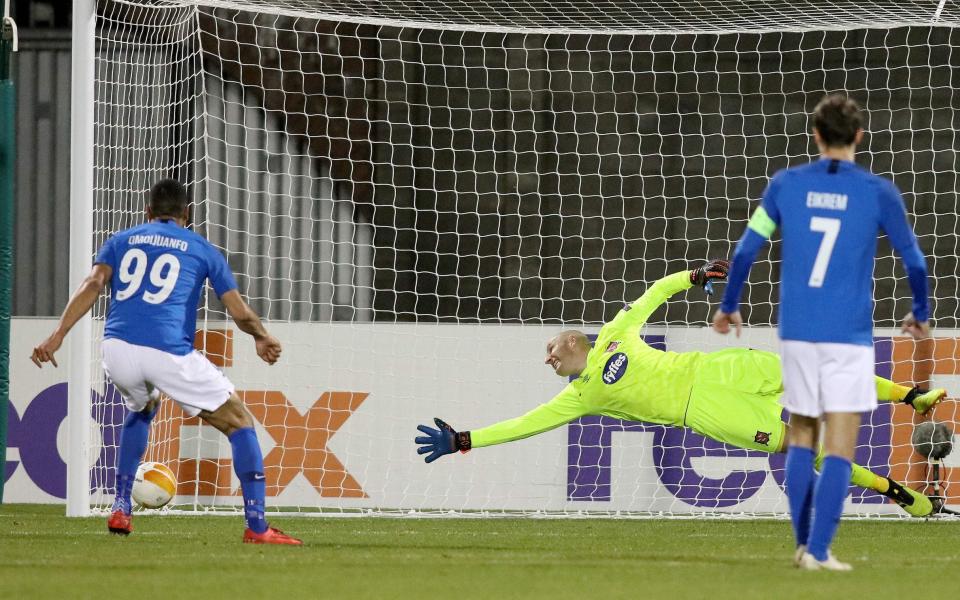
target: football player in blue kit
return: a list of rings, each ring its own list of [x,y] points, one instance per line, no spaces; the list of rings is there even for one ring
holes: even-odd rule
[[[54,332],[33,351],[32,360],[39,366],[46,361],[56,366],[55,354],[70,329],[92,306],[108,284],[111,294],[102,346],[103,366],[108,378],[124,398],[128,410],[121,433],[117,465],[116,496],[108,522],[109,531],[126,536],[132,531],[131,494],[134,478],[148,442],[149,427],[162,393],[176,401],[189,416],[198,416],[227,436],[232,448],[233,464],[241,486],[247,527],[242,538],[245,543],[301,545],[300,541],[268,525],[265,516],[265,480],[262,455],[251,416],[228,379],[193,347],[198,303],[206,279],[239,329],[253,337],[259,358],[273,365],[281,355],[281,343],[267,332],[254,310],[244,301],[224,256],[204,238],[186,227],[190,208],[184,185],[168,178],[153,185],[146,210],[147,222],[110,236],[97,253],[92,270],[69,301]]]
[[[815,162],[777,172],[772,178],[735,251],[723,300],[713,319],[714,330],[727,334],[733,324],[739,335],[742,323],[738,308],[741,289],[758,251],[779,225],[782,232],[779,331],[784,389],[783,404],[790,411],[789,446],[786,464],[786,488],[797,545],[795,564],[804,569],[850,570],[850,565],[836,560],[829,550],[838,525],[847,493],[861,414],[877,406],[874,372],[872,276],[879,232],[885,233],[904,264],[913,296],[913,311],[903,320],[903,331],[918,339],[929,336],[926,263],[907,218],[900,192],[891,181],[870,173],[853,162],[855,150],[863,136],[859,107],[843,94],[825,96],[813,112],[813,136],[822,157]],[[821,442],[826,455],[818,479],[814,472],[814,459]]]

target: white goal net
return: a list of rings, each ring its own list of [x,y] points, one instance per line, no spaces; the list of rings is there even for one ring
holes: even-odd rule
[[[875,275],[877,372],[901,383],[957,387],[958,160],[960,117],[960,10],[955,3],[886,1],[679,1],[656,4],[610,0],[538,2],[254,0],[250,2],[116,0],[99,2],[94,49],[93,245],[142,220],[146,193],[157,178],[176,177],[186,183],[193,202],[192,226],[225,253],[244,294],[284,345],[283,360],[272,368],[257,360],[252,341],[230,324],[211,292],[199,311],[197,345],[233,380],[257,422],[268,478],[268,510],[319,512],[654,515],[786,513],[782,457],[728,447],[687,430],[590,416],[532,438],[424,463],[415,451],[416,426],[439,416],[457,428],[474,429],[524,413],[558,393],[565,383],[543,364],[545,340],[568,326],[593,332],[660,277],[730,253],[772,172],[815,158],[807,114],[826,91],[846,91],[865,108],[868,135],[857,160],[900,186],[930,269],[937,340],[919,347],[897,336],[894,326],[909,309],[910,288],[890,248],[882,242]],[[178,474],[177,508],[228,511],[241,502],[227,441],[167,401],[153,423],[147,459],[162,461]],[[714,305],[697,289],[676,296],[653,316],[642,334],[659,349],[710,351],[735,343],[774,351],[779,253],[776,237],[753,269],[743,308],[750,325],[745,340],[723,340],[704,327]],[[96,306],[89,366],[93,391],[91,437],[69,468],[89,471],[89,510],[110,506],[123,405],[98,364],[106,297]],[[864,420],[856,461],[921,490],[928,466],[909,444],[916,417],[908,407],[884,405]],[[847,511],[858,514],[899,514],[877,493],[852,488]],[[952,400],[938,406],[932,418],[952,425],[957,416]],[[948,503],[960,500],[946,463]]]

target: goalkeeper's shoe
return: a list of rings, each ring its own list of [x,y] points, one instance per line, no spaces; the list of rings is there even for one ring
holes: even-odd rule
[[[293,545],[302,545],[302,541],[285,534],[280,530],[269,526],[263,533],[254,533],[250,528],[245,529],[243,536],[243,543],[262,544]]]
[[[834,557],[832,553],[828,553],[827,559],[823,561],[818,561],[810,552],[805,552],[802,556],[799,562],[799,567],[803,570],[817,570],[840,571],[851,571],[852,567],[850,564],[841,562]]]
[[[889,487],[885,495],[893,500],[910,515],[916,517],[926,517],[931,515],[934,511],[934,507],[930,498],[908,487],[904,486],[893,480],[887,478]]]
[[[107,521],[107,525],[108,529],[111,533],[125,536],[130,534],[133,530],[132,523],[132,519],[131,515],[121,510],[115,510],[110,516]]]
[[[919,387],[913,387],[907,394],[903,401],[905,403],[911,405],[918,414],[925,414],[934,406],[942,401],[946,395],[946,390],[938,388],[930,390],[925,390]]]

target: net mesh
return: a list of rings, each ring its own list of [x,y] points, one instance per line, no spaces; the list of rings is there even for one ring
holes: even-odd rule
[[[361,3],[317,0],[254,0],[242,4],[253,12],[384,25],[414,26],[419,28],[530,32],[593,32],[604,36],[615,32],[638,33],[724,33],[754,31],[795,31],[876,27],[897,27],[905,25],[955,24],[960,13],[958,7],[936,0],[920,1],[806,0],[797,1],[717,0],[674,0],[655,3],[611,0],[528,0],[521,2],[506,0],[487,0],[480,2],[465,0],[385,0]],[[239,8],[237,2],[212,0],[200,4],[216,7]]]
[[[187,183],[193,202],[193,226],[225,253],[245,295],[286,347],[281,364],[269,369],[257,360],[250,340],[230,326],[212,293],[204,300],[196,345],[234,381],[255,418],[268,472],[268,505],[304,511],[477,511],[510,514],[781,514],[787,510],[780,457],[730,448],[684,430],[590,416],[540,436],[423,466],[414,452],[415,425],[436,415],[466,430],[518,415],[555,395],[564,384],[541,364],[545,340],[566,325],[594,331],[659,278],[730,253],[772,172],[815,158],[807,114],[826,91],[845,90],[865,108],[868,134],[857,160],[900,186],[931,272],[934,317],[942,338],[921,347],[895,337],[891,329],[910,308],[910,288],[890,249],[882,241],[875,276],[878,373],[905,383],[949,385],[956,372],[953,337],[957,324],[957,72],[957,9],[932,2],[580,2],[254,2],[107,2],[99,9],[96,58],[95,243],[142,220],[143,201],[154,180],[171,175]],[[148,458],[172,465],[180,480],[177,504],[199,510],[236,506],[239,490],[231,471],[229,446],[219,433],[166,402],[154,425]],[[908,444],[915,418],[908,407],[885,405],[873,413],[862,431],[856,460],[878,472],[924,487],[925,465]],[[655,313],[644,332],[650,343],[671,351],[714,350],[730,343],[705,331],[709,299],[691,290]],[[94,417],[100,429],[91,471],[92,507],[109,505],[123,403],[96,363]],[[759,257],[743,300],[750,346],[774,351],[779,250],[776,240]],[[854,491],[849,511],[862,514],[896,513],[875,493]],[[954,421],[952,401],[936,409],[936,420]]]

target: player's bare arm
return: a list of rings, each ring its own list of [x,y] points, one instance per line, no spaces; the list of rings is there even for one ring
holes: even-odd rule
[[[281,342],[267,332],[257,314],[244,300],[237,290],[231,290],[222,295],[221,299],[228,313],[240,330],[252,336],[255,340],[257,353],[260,358],[269,364],[275,364],[279,359],[282,351]]]
[[[34,349],[31,358],[36,365],[41,368],[43,362],[51,362],[54,367],[58,366],[55,356],[56,351],[61,347],[64,338],[76,323],[82,317],[89,311],[111,279],[112,271],[110,266],[96,263],[89,274],[77,289],[64,309],[57,327],[51,335]]]
[[[715,331],[721,334],[728,334],[732,325],[736,332],[736,336],[740,337],[742,330],[742,317],[739,311],[735,311],[730,314],[718,309],[715,313],[712,322],[712,326]]]
[[[930,337],[930,328],[929,321],[925,321],[921,322],[916,320],[912,313],[909,313],[903,320],[901,328],[901,332],[909,335],[916,340],[926,339]]]

